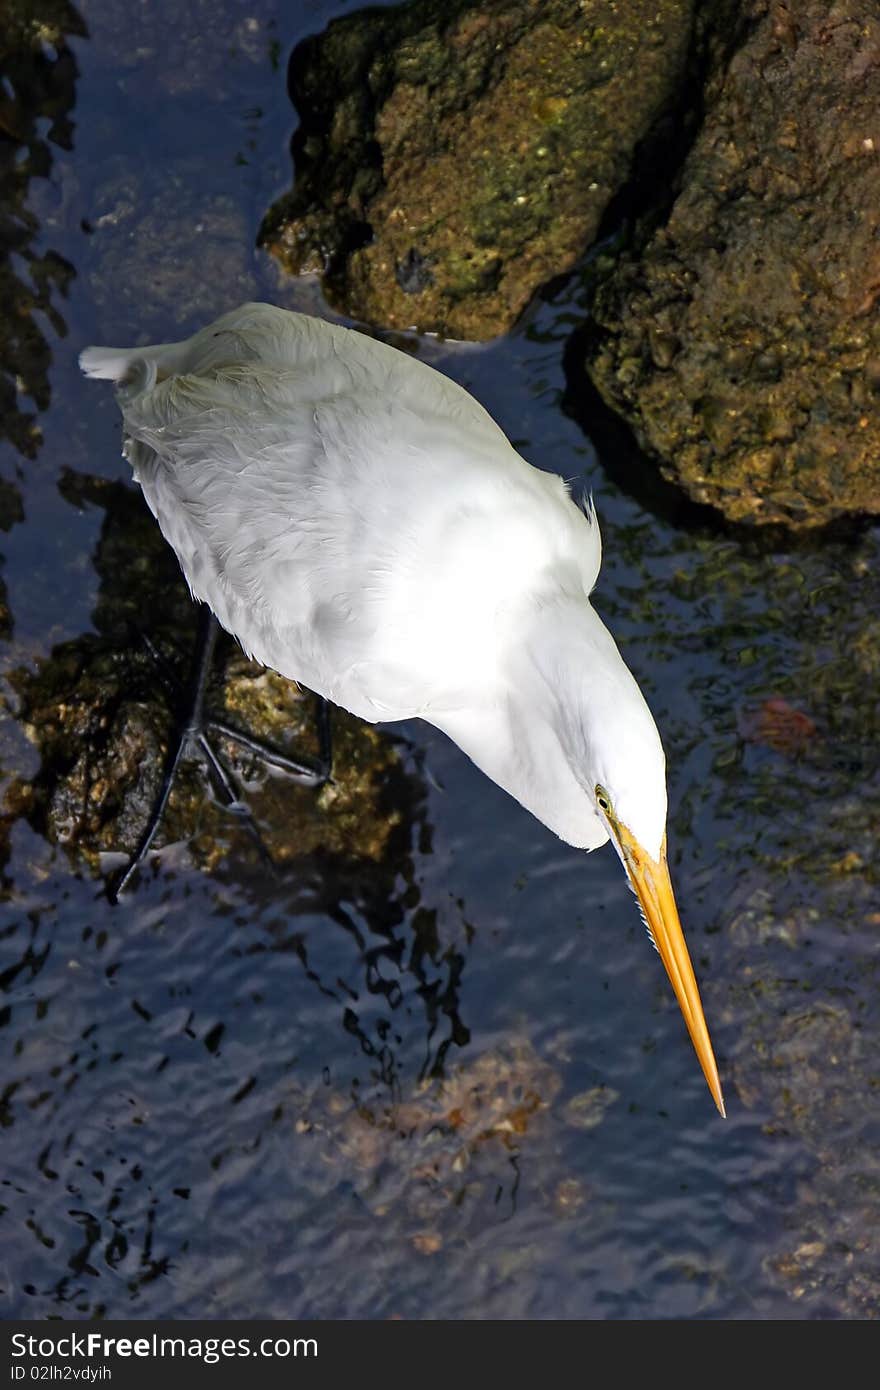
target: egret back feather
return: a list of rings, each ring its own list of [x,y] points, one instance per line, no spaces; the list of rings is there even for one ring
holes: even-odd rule
[[[183,344],[125,354],[128,377],[120,392],[129,462],[195,596],[206,601],[251,654],[368,719],[406,718],[466,703],[473,679],[504,632],[504,619],[523,597],[534,599],[543,569],[552,594],[560,561],[569,561],[571,586],[585,596],[594,585],[599,566],[599,527],[572,505],[562,480],[526,465],[485,410],[462,388],[416,360],[350,330],[262,305],[245,305]],[[454,673],[469,668],[464,690]]]

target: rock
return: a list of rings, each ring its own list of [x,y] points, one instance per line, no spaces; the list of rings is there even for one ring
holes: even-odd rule
[[[426,1078],[389,1097],[387,1085],[354,1094],[316,1085],[309,1093],[291,1089],[287,1104],[296,1112],[296,1130],[320,1156],[320,1185],[325,1186],[328,1175],[344,1176],[377,1217],[402,1210],[411,1219],[426,1223],[426,1229],[412,1237],[421,1253],[434,1253],[443,1242],[443,1226],[453,1219],[465,1192],[507,1183],[511,1159],[527,1149],[542,1170],[546,1168],[556,1180],[556,1190],[568,1191],[569,1206],[578,1205],[575,1180],[562,1171],[553,1139],[557,1124],[553,1106],[563,1079],[536,1051],[528,1039],[514,1036],[493,1048],[449,1065],[443,1074]]]
[[[481,340],[508,330],[540,284],[570,268],[595,236],[607,204],[628,176],[635,146],[658,124],[685,71],[697,5],[679,0],[580,0],[486,0],[420,0],[398,9],[370,9],[334,22],[322,34],[297,46],[290,64],[290,89],[302,121],[294,143],[295,189],[272,207],[260,238],[290,271],[324,271],[326,292],[335,305],[366,322]]]
[[[741,7],[748,34],[729,64],[717,60],[705,90],[706,119],[681,173],[679,191],[666,218],[641,247],[619,258],[596,291],[587,369],[604,400],[630,423],[643,447],[660,460],[663,472],[699,502],[712,504],[732,519],[813,527],[850,513],[880,513],[880,320],[876,308],[880,292],[880,130],[880,16],[862,0],[805,0],[797,6],[748,0]]]
[[[565,1110],[565,1122],[576,1129],[593,1129],[602,1124],[608,1110],[619,1098],[619,1093],[612,1088],[599,1085],[570,1098]]]
[[[766,1108],[771,1114],[764,1127],[767,1138],[790,1142],[793,1136],[814,1159],[800,1178],[797,1211],[789,1213],[779,1251],[764,1260],[766,1275],[786,1288],[791,1298],[811,1308],[812,1316],[876,1318],[880,1312],[880,1266],[877,1261],[875,1203],[880,1171],[875,1148],[854,1122],[854,1096],[870,1110],[877,1076],[870,1041],[864,1038],[859,1020],[840,1002],[811,1001],[787,1012],[781,1009],[779,1026],[771,1041],[761,1036],[762,1029],[746,1028],[746,1043],[736,1070],[737,1089],[750,1106]]]

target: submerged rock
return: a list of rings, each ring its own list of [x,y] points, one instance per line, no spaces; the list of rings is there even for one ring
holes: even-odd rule
[[[141,341],[168,335],[169,325],[175,325],[174,336],[186,336],[179,326],[194,330],[237,303],[252,299],[259,293],[252,272],[247,219],[230,192],[206,192],[201,196],[198,219],[194,224],[187,196],[200,179],[198,160],[169,169],[161,189],[145,187],[142,173],[127,160],[109,161],[96,181],[91,198],[94,260],[85,273],[93,303],[114,340],[129,334]],[[197,244],[200,274],[194,277],[189,260],[167,255],[167,246],[175,242]],[[146,304],[140,286],[148,278],[152,291]]]
[[[680,174],[680,190],[663,225],[611,268],[595,296],[596,332],[588,349],[587,369],[606,402],[630,422],[640,442],[697,502],[713,504],[731,518],[814,527],[848,513],[880,513],[880,202],[877,195],[880,152],[880,16],[862,0],[804,0],[799,6],[744,0],[740,14],[751,26],[729,65],[718,60],[705,92],[705,122]]]
[[[405,1094],[392,1098],[385,1085],[347,1093],[321,1085],[308,1092],[291,1092],[284,1105],[294,1110],[296,1140],[303,1176],[318,1196],[331,1183],[348,1182],[374,1216],[405,1222],[413,1229],[410,1238],[419,1254],[434,1254],[451,1238],[461,1237],[461,1207],[466,1196],[472,1199],[487,1190],[499,1193],[510,1184],[511,1159],[529,1150],[545,1186],[575,1183],[561,1166],[554,1139],[559,1124],[553,1106],[564,1081],[525,1038],[511,1037],[492,1049],[451,1065],[444,1075],[426,1078],[407,1087]]]
[[[880,1313],[880,1267],[876,1231],[876,1203],[880,1180],[880,1163],[870,1137],[859,1133],[853,1096],[870,1108],[877,1081],[871,1033],[866,1033],[852,1008],[839,1001],[813,1000],[781,1012],[779,1025],[771,1040],[753,1023],[744,1032],[747,1044],[735,1073],[740,1097],[749,1105],[767,1107],[771,1113],[764,1132],[783,1141],[795,1138],[814,1159],[800,1177],[798,1205],[787,1213],[779,1249],[765,1259],[765,1273],[785,1287],[793,1300],[811,1307],[814,1317],[877,1317]],[[784,991],[770,983],[764,986],[769,997]]]
[[[477,340],[508,329],[540,284],[570,268],[594,238],[606,206],[628,176],[634,149],[665,113],[686,66],[696,7],[691,0],[580,0],[485,0],[420,0],[395,10],[370,9],[332,23],[324,33],[299,45],[290,61],[290,90],[302,121],[294,143],[296,186],[267,214],[261,240],[293,272],[321,270],[330,299],[353,316],[390,327],[429,330]]]

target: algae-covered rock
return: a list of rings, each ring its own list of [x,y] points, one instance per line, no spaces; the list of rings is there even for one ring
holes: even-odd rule
[[[294,143],[296,186],[268,214],[260,237],[291,271],[323,270],[327,295],[353,316],[390,327],[434,330],[465,338],[486,338],[508,329],[541,283],[569,268],[594,237],[608,202],[626,179],[634,150],[668,106],[686,65],[694,20],[692,0],[486,0],[418,0],[397,10],[370,9],[332,23],[324,33],[299,45],[290,62],[290,89],[302,121]]]
[[[196,636],[197,614],[172,552],[165,543],[138,490],[66,474],[62,487],[71,502],[104,507],[107,514],[94,563],[102,582],[94,614],[95,632],[58,646],[36,669],[21,668],[9,676],[19,701],[17,715],[43,761],[34,779],[19,779],[7,790],[7,808],[94,869],[102,851],[132,852],[149,817],[172,734],[176,681],[185,679]],[[381,863],[403,817],[412,813],[422,791],[402,768],[391,741],[340,710],[333,712],[334,778],[319,791],[296,784],[221,734],[214,741],[253,815],[264,846],[276,864],[317,854],[352,865]],[[313,696],[245,658],[230,638],[222,637],[207,703],[208,712],[293,756],[318,754]],[[196,862],[213,866],[234,840],[244,853],[250,844],[239,819],[211,795],[205,768],[190,759],[179,772],[155,845],[186,841]]]
[[[680,175],[680,190],[666,219],[642,247],[622,257],[598,289],[594,306],[597,331],[588,350],[588,369],[603,398],[632,424],[640,442],[696,501],[713,504],[731,518],[814,527],[846,513],[880,513],[880,197],[880,131],[880,15],[862,0],[806,0],[798,6],[744,0],[741,17],[751,23],[730,64],[718,63],[707,84],[705,121]]]
[[[747,1105],[769,1107],[772,1117],[765,1128],[775,1139],[796,1139],[814,1158],[814,1166],[801,1176],[798,1207],[788,1213],[778,1251],[765,1259],[766,1274],[786,1287],[791,1297],[832,1317],[877,1317],[880,1313],[880,1255],[876,1239],[876,1206],[880,1183],[880,1165],[875,1148],[858,1129],[853,1117],[860,1112],[854,1096],[867,1108],[875,1107],[878,1078],[870,1030],[866,1035],[852,1007],[843,1002],[811,999],[781,1014],[779,1026],[771,1039],[752,1019],[746,1029],[747,1044],[735,1073],[739,1096]],[[767,990],[768,1001],[775,996],[772,985]]]
[[[708,818],[706,892],[717,902],[715,967],[705,986],[707,1012],[729,1049],[722,1064],[730,1116],[749,1112],[761,1129],[758,1144],[792,1155],[789,1175],[770,1197],[775,1216],[764,1259],[765,1276],[810,1317],[860,1317],[880,1314],[880,1249],[877,1196],[880,1174],[874,1120],[879,1082],[880,1018],[877,987],[880,862],[880,711],[876,675],[880,667],[880,554],[876,526],[858,536],[800,544],[786,552],[708,537],[673,587],[683,601],[676,643],[687,633],[702,652],[717,639],[728,649],[712,680],[702,719],[694,721],[696,745],[712,725],[717,749],[705,801],[696,798],[687,833],[699,836],[699,821]],[[718,891],[725,861],[729,891]],[[724,670],[740,672],[729,685]],[[730,738],[717,736],[727,720]],[[778,1175],[789,1166],[776,1157]]]
[[[467,1191],[472,1198],[481,1190],[496,1191],[510,1182],[511,1158],[527,1150],[540,1166],[545,1184],[574,1184],[561,1167],[553,1140],[558,1124],[553,1114],[553,1104],[563,1084],[562,1078],[535,1050],[527,1039],[513,1037],[473,1058],[449,1066],[443,1075],[424,1078],[392,1098],[385,1086],[348,1094],[322,1085],[311,1092],[292,1092],[284,1107],[294,1109],[296,1141],[302,1166],[308,1174],[310,1154],[318,1158],[316,1192],[342,1180],[350,1184],[375,1216],[411,1222],[411,1240],[418,1253],[435,1254],[459,1225],[457,1212]]]
[[[670,842],[685,847],[684,910],[703,923],[706,934],[693,947],[732,1122],[752,1128],[741,1194],[754,1222],[749,1244],[760,1253],[764,1276],[748,1280],[745,1306],[762,1316],[855,1317],[880,1314],[880,1241],[876,1123],[880,1046],[880,993],[877,988],[880,861],[880,531],[876,526],[842,537],[804,538],[784,549],[757,533],[751,540],[665,527],[643,517],[638,527],[606,525],[608,550],[640,566],[641,581],[616,596],[608,620],[638,613],[640,650],[650,650],[653,676],[665,669],[664,690],[654,697],[671,757]],[[744,1274],[736,1256],[728,1268],[734,1282]],[[681,778],[683,762],[692,760],[692,773]]]
[[[86,34],[78,12],[64,0],[12,0],[4,5],[0,31],[0,70],[5,78],[0,88],[0,251],[0,432],[25,456],[34,456],[42,439],[34,413],[24,404],[27,397],[42,411],[48,406],[51,353],[39,315],[46,315],[56,333],[64,335],[65,325],[56,303],[75,273],[69,263],[51,248],[38,249],[39,222],[25,203],[31,179],[50,177],[54,147],[70,149],[77,66],[66,37]]]

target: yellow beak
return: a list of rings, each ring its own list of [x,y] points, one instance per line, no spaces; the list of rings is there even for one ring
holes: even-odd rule
[[[680,923],[667,864],[665,836],[658,860],[652,859],[622,824],[610,820],[611,827],[618,842],[623,862],[644,914],[648,927],[673,987],[710,1091],[722,1117],[726,1115],[717,1068],[694,973]]]

